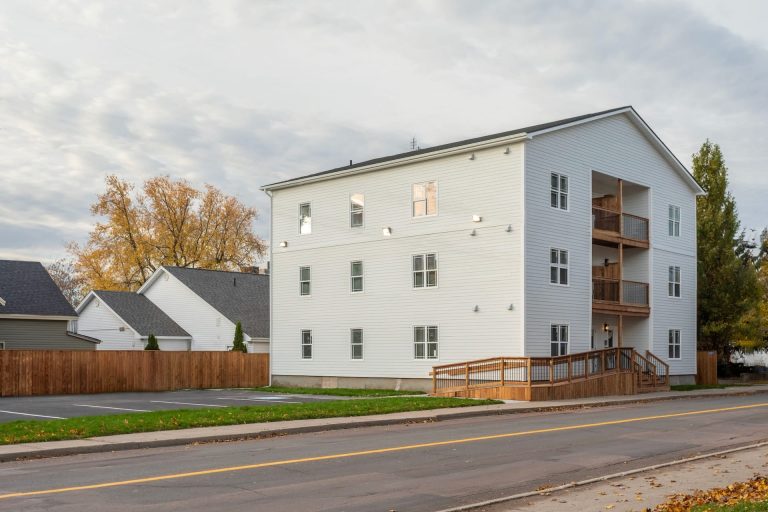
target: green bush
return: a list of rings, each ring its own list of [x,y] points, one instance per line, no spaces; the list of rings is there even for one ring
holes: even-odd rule
[[[145,350],[160,350],[157,340],[154,334],[150,334],[148,338],[148,341],[146,347],[145,345]]]
[[[234,336],[233,345],[232,351],[247,353],[247,348],[244,342],[244,337],[242,329],[241,322],[238,321],[236,325]]]

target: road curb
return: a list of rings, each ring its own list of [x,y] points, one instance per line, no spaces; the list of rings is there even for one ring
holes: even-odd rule
[[[82,454],[88,454],[151,448],[168,447],[217,442],[230,442],[290,435],[358,428],[446,421],[456,419],[514,414],[553,412],[687,399],[733,397],[763,394],[768,394],[768,389],[756,389],[731,392],[663,395],[643,398],[634,395],[625,399],[616,399],[599,402],[567,403],[559,405],[536,406],[511,408],[504,405],[459,408],[454,411],[443,409],[439,413],[423,415],[426,410],[408,417],[406,413],[394,413],[397,417],[372,417],[367,421],[364,417],[342,418],[329,418],[329,423],[318,425],[301,425],[279,428],[270,428],[270,423],[252,424],[256,428],[248,432],[187,436],[183,435],[188,430],[178,430],[180,437],[161,439],[109,442],[109,436],[76,440],[6,445],[0,447],[0,463],[4,462]],[[139,438],[149,433],[124,434]],[[223,427],[207,427],[214,430]]]

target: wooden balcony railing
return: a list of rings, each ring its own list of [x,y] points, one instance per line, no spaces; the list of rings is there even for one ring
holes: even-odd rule
[[[433,394],[450,393],[474,389],[500,387],[523,387],[550,386],[586,380],[595,377],[616,373],[636,373],[638,388],[668,386],[669,382],[669,366],[648,351],[645,357],[630,347],[619,347],[592,351],[555,357],[499,357],[435,366],[432,371],[433,385]]]
[[[621,213],[613,210],[592,206],[593,229],[615,233],[625,238],[638,241],[645,242],[649,241],[649,219],[626,213]]]
[[[645,306],[649,306],[649,287],[648,283],[607,278],[593,277],[593,300],[603,302],[632,305]]]

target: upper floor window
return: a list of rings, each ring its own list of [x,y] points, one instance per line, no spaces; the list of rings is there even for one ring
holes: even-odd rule
[[[429,253],[421,255],[414,255],[412,259],[413,273],[413,288],[436,287],[438,280],[437,274],[438,270],[437,257],[435,253]]]
[[[310,203],[303,203],[299,205],[299,234],[311,234],[311,207]]]
[[[557,173],[551,173],[551,207],[563,210],[568,210],[568,177]]]
[[[679,266],[669,266],[668,289],[668,293],[669,297],[681,297],[681,272]]]
[[[437,215],[437,183],[434,181],[427,182],[414,184],[412,187],[412,216],[415,217]]]
[[[669,332],[668,351],[668,355],[669,359],[681,359],[681,341],[680,330],[675,329],[671,329]]]
[[[312,334],[312,330],[301,330],[301,347],[302,359],[312,359],[313,355]]]
[[[676,237],[680,237],[680,207],[672,205],[669,205],[669,214],[668,224],[669,236]]]
[[[363,330],[358,328],[350,330],[351,355],[351,359],[356,360],[363,360]]]
[[[350,195],[350,227],[362,227],[364,220],[364,195],[359,193]]]
[[[413,328],[414,336],[414,355],[415,359],[438,359],[438,326],[417,326]]]
[[[363,261],[354,261],[350,263],[351,292],[363,292]]]
[[[569,254],[567,250],[557,249],[554,248],[550,250],[550,280],[551,284],[565,285],[569,285]]]
[[[550,337],[551,347],[551,356],[554,357],[567,355],[568,351],[569,335],[569,326],[566,324],[551,324],[551,333]]]
[[[308,265],[300,268],[300,295],[305,296],[309,296],[311,293],[311,269]]]

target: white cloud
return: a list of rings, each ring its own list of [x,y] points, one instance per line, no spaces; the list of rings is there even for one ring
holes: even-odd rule
[[[710,5],[696,11],[696,3],[584,1],[540,2],[417,2],[373,1],[306,3],[232,1],[69,2],[3,2],[0,14],[0,204],[17,218],[11,223],[0,219],[0,256],[25,253],[30,258],[50,258],[62,253],[62,240],[84,240],[90,219],[88,208],[109,172],[138,181],[161,172],[216,185],[263,210],[257,230],[266,236],[267,201],[257,187],[271,181],[406,149],[411,135],[429,145],[632,103],[685,163],[707,136],[721,144],[731,167],[733,187],[746,225],[766,225],[763,196],[768,192],[768,176],[762,170],[768,108],[768,54],[742,15],[717,24]]]

